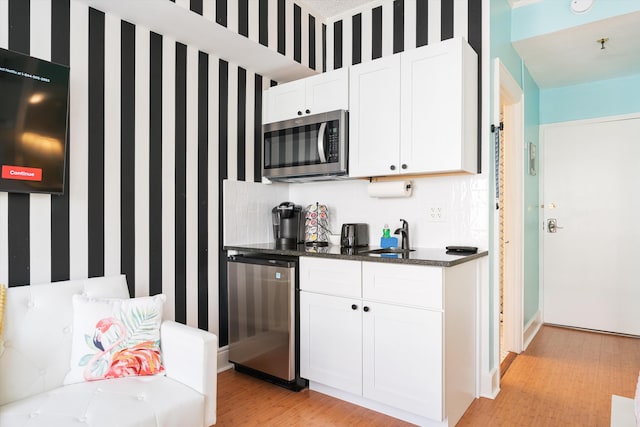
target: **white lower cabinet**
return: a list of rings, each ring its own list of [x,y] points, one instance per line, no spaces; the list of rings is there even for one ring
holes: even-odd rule
[[[362,394],[362,335],[360,301],[346,298],[306,292],[300,292],[300,373],[303,378],[311,379],[332,387],[356,394]]]
[[[473,261],[449,268],[372,262],[360,262],[300,257],[300,375],[309,380],[313,388],[420,425],[455,425],[475,396],[475,289],[476,265]],[[345,274],[349,274],[349,283],[345,283]]]
[[[362,315],[363,337],[362,365],[363,371],[363,396],[434,420],[442,420],[443,415],[442,376],[442,316],[441,312],[364,301],[365,306],[370,309]]]

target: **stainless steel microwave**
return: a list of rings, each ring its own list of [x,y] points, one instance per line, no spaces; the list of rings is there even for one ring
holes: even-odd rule
[[[271,180],[298,182],[317,180],[327,180],[341,177],[346,179],[348,170],[348,112],[344,110],[336,110],[263,125],[263,176]]]

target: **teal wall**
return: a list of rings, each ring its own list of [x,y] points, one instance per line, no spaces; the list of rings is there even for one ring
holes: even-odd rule
[[[490,87],[489,105],[491,121],[494,117],[493,106],[493,59],[499,58],[523,90],[525,103],[525,143],[534,143],[540,155],[539,136],[539,125],[550,123],[640,112],[640,96],[631,95],[640,92],[640,74],[626,77],[566,87],[541,90],[532,78],[522,60],[512,46],[512,42],[623,14],[640,11],[640,0],[596,0],[590,12],[578,15],[571,12],[569,0],[545,0],[511,10],[506,0],[490,0]],[[539,176],[530,176],[526,167],[524,173],[524,278],[524,325],[531,321],[540,308],[539,245]],[[493,335],[495,313],[490,306],[490,348],[493,348],[496,339]],[[490,265],[493,265],[496,252],[491,240],[490,245]],[[491,353],[489,362],[492,369],[496,364],[495,355]],[[493,225],[496,210],[490,209],[490,224]],[[493,286],[496,272],[490,269],[490,282]],[[498,291],[491,286],[490,297],[491,302]],[[527,152],[523,150],[524,164],[528,166]],[[491,149],[491,165],[493,160],[493,143]],[[491,226],[490,235],[495,231]]]
[[[640,92],[640,74],[626,77],[557,88],[552,88],[539,90],[536,84],[532,81],[525,68],[522,81],[525,94],[525,141],[538,144],[538,124],[544,124],[640,112],[640,96],[630,95]],[[516,8],[511,12],[510,31],[510,42],[554,32],[623,14],[640,11],[640,0],[596,0],[590,10],[583,14],[575,14],[570,11],[570,1],[543,0],[528,6]],[[539,306],[538,231],[539,233],[539,182],[538,177],[525,175],[525,281],[524,314],[525,324],[534,316]],[[509,52],[504,47],[500,52]]]
[[[493,64],[494,58],[499,58],[522,89],[524,94],[525,123],[524,136],[524,143],[532,143],[539,147],[539,112],[540,92],[537,85],[511,43],[512,12],[506,0],[491,0],[490,17],[490,54],[491,62],[490,117],[494,118],[493,103],[493,81],[494,75]],[[524,319],[523,326],[533,318],[539,309],[539,242],[538,229],[539,181],[538,176],[532,176],[528,174],[528,167],[525,167],[524,174]],[[496,212],[493,208],[490,213],[490,224],[493,225]],[[528,158],[526,150],[522,150],[524,164],[528,166]],[[491,247],[491,265],[493,265],[493,258],[498,252]],[[490,283],[494,284],[494,277],[497,272],[490,271]],[[490,333],[491,347],[497,338]],[[490,297],[492,302],[497,290],[493,288]],[[490,364],[493,368],[495,361],[491,355]],[[491,162],[493,165],[493,146],[491,150]],[[495,317],[491,310],[490,314],[492,321]],[[491,322],[491,333],[494,326]],[[490,235],[494,232],[492,227]]]
[[[582,84],[542,90],[540,96],[540,122],[544,124],[627,114],[640,112],[640,84],[640,74],[630,76]]]
[[[503,62],[508,69],[513,69],[517,66],[517,62],[513,60],[515,52],[512,47],[510,41],[511,11],[506,0],[491,0],[490,5],[490,65],[489,116],[492,123],[494,119],[494,69],[493,62],[496,57],[500,57]],[[489,263],[490,267],[489,276],[489,299],[490,303],[489,310],[489,369],[491,370],[497,366],[498,362],[494,353],[493,349],[498,338],[494,334],[496,314],[494,310],[494,302],[499,289],[495,289],[495,277],[498,272],[494,271],[495,258],[498,253],[494,244],[494,238],[489,238]],[[496,211],[490,202],[489,220],[489,237],[495,234],[494,226]],[[490,152],[490,164],[494,165],[495,160],[494,151],[494,134],[487,140],[491,141]],[[489,194],[493,194],[495,183],[495,175],[493,166],[489,166],[492,177],[492,189]]]

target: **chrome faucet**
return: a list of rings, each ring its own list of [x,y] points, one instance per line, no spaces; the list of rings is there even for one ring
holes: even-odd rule
[[[397,228],[394,232],[394,234],[401,234],[401,249],[404,250],[410,250],[409,235],[409,229],[408,222],[403,219],[399,219],[402,223],[402,227],[401,228]]]

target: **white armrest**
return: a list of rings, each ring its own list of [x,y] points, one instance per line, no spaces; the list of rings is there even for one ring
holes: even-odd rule
[[[611,410],[611,427],[636,427],[636,419],[634,409],[634,403],[633,399],[614,395],[612,395]]]
[[[161,345],[163,361],[167,376],[184,384],[205,395],[205,420],[207,427],[216,423],[217,370],[217,359],[218,341],[217,336],[209,332],[168,320],[164,320],[161,327]]]

